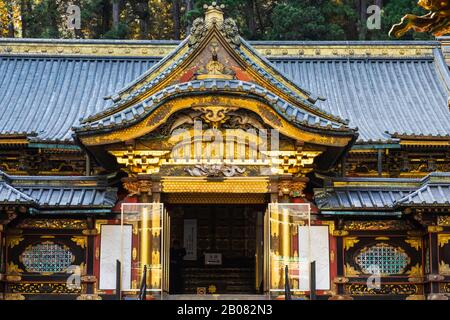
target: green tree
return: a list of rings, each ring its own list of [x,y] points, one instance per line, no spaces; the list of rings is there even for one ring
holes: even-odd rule
[[[277,40],[343,40],[348,39],[346,31],[350,26],[355,24],[356,18],[355,12],[350,5],[343,1],[321,0],[286,0],[278,3],[273,10],[272,21],[272,27],[265,38]]]

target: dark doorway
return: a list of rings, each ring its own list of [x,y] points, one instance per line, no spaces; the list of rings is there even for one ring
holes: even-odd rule
[[[182,248],[186,249],[186,256],[180,261],[172,261],[172,266],[170,272],[170,294],[255,294],[260,292],[260,286],[257,282],[258,265],[262,260],[257,257],[256,253],[262,251],[257,249],[257,246],[262,246],[261,238],[263,230],[262,222],[264,211],[264,206],[252,205],[178,205],[167,207],[171,221],[171,244],[181,244]]]

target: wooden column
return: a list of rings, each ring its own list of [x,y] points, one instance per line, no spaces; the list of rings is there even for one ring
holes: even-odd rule
[[[345,263],[344,254],[344,237],[348,235],[348,231],[342,230],[342,220],[338,221],[334,221],[337,229],[333,231],[333,235],[336,240],[336,275],[333,281],[336,286],[336,294],[328,299],[331,300],[354,300],[351,296],[347,295],[345,291],[345,284],[350,280],[345,276],[344,267]]]
[[[3,281],[6,272],[6,268],[5,257],[6,257],[5,252],[5,243],[4,234],[3,229],[4,231],[4,225],[0,223],[0,300],[3,300],[4,298],[5,289],[5,285]]]
[[[440,282],[446,279],[444,275],[439,274],[439,252],[438,254],[439,246],[438,235],[442,230],[443,228],[439,226],[428,226],[428,232],[427,239],[429,243],[429,249],[430,269],[426,279],[428,283],[428,291],[427,300],[448,300],[448,297],[444,294],[440,293]]]
[[[83,293],[76,300],[101,300],[102,298],[98,295],[96,291],[97,285],[97,278],[94,274],[95,252],[95,239],[98,235],[98,231],[95,226],[95,219],[91,217],[87,217],[87,224],[88,228],[83,231],[83,235],[87,236],[87,252],[86,267],[85,272],[81,277],[81,282]]]

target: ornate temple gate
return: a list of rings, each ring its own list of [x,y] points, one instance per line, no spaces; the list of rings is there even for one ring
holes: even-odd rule
[[[311,208],[309,203],[281,203],[273,202],[267,204],[267,210],[261,217],[261,232],[256,234],[256,241],[262,241],[261,247],[257,244],[255,250],[255,282],[256,286],[262,282],[263,293],[272,297],[283,295],[285,291],[285,268],[288,267],[289,286],[293,294],[304,295],[310,291],[310,263],[314,258],[311,251]],[[148,294],[161,298],[169,294],[170,280],[170,249],[171,219],[163,203],[156,202],[151,203],[123,203],[121,216],[122,236],[121,242],[122,280],[122,293],[127,294],[137,294],[142,286],[142,276],[146,265],[146,289]],[[243,196],[229,193],[224,195],[236,203]],[[220,199],[224,196],[217,193],[215,199]],[[176,198],[172,192],[172,197],[163,197],[172,200]],[[195,194],[191,194],[193,201],[197,201]],[[329,266],[327,280],[330,284]],[[327,261],[330,253],[325,252]],[[328,237],[326,237],[326,247],[328,248]],[[131,238],[127,229],[131,229]],[[206,184],[215,182],[203,182]],[[209,188],[204,186],[204,190]]]

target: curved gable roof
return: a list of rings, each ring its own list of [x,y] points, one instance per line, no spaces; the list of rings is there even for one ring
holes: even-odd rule
[[[188,81],[172,78],[176,74],[186,73],[193,62],[202,63],[202,59],[196,60],[204,52],[209,52],[213,42],[224,51],[221,55],[229,58],[218,58],[220,64],[230,64],[232,59],[237,65],[241,65],[240,71],[253,78],[247,81],[266,86],[269,91],[271,87],[282,92],[298,107],[326,121],[334,121],[344,125],[348,122],[314,105],[318,98],[302,88],[285,76],[266,59],[258,53],[236,33],[231,32],[226,28],[227,23],[235,24],[232,19],[228,19],[223,22],[219,22],[196,19],[201,21],[193,29],[192,33],[166,57],[131,83],[111,96],[116,103],[110,107],[81,121],[83,125],[94,122],[122,111],[131,105],[139,104],[141,97],[156,88],[164,89],[175,83],[180,84]],[[264,78],[264,85],[258,78]],[[195,65],[197,69],[204,65]],[[235,78],[241,80],[243,78]]]

